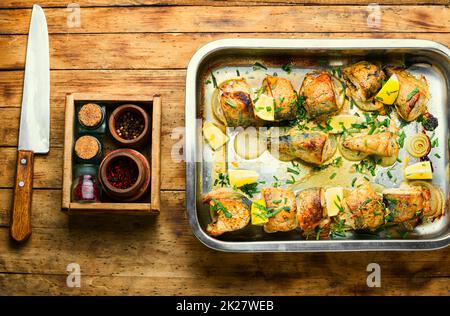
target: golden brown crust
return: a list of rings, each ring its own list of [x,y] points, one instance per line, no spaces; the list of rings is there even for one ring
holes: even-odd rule
[[[309,189],[303,190],[298,193],[298,206],[297,215],[299,226],[305,233],[311,232],[320,224],[323,219],[323,213],[322,198],[323,188],[311,188]]]
[[[267,91],[268,94],[274,99],[275,105],[275,121],[294,119],[295,117],[297,95],[291,83],[288,79],[268,75],[263,81],[262,87],[263,91]]]
[[[382,202],[382,197],[376,193],[368,182],[364,181],[343,200],[343,206],[350,212],[352,221],[354,222],[354,229],[365,229],[374,230],[384,224],[384,216],[385,214]]]
[[[399,115],[408,122],[417,119],[422,114],[427,113],[427,106],[430,96],[428,85],[426,82],[425,77],[418,79],[405,70],[392,67],[386,68],[390,74],[396,74],[400,85],[400,88],[398,96],[395,102],[395,106]]]
[[[389,157],[393,155],[396,151],[397,144],[394,137],[393,133],[389,131],[370,135],[365,134],[348,137],[343,141],[343,146],[351,150],[357,151],[371,155],[375,155],[385,157]]]
[[[331,76],[328,72],[315,71],[307,74],[306,75],[302,83],[299,94],[304,98],[303,104],[307,113],[310,118],[325,118],[330,115],[337,112],[340,108],[336,101],[337,95],[336,95]]]
[[[234,79],[223,82],[219,87],[220,104],[228,126],[236,127],[241,126],[246,127],[255,123],[255,118],[253,110],[253,102],[250,93],[250,87],[244,79]]]
[[[306,162],[317,165],[323,164],[325,156],[324,154],[324,150],[329,139],[329,135],[318,131],[306,132],[300,131],[295,127],[288,131],[288,135],[281,136],[279,139],[279,153],[301,159]]]
[[[295,194],[290,190],[278,188],[264,188],[261,190],[261,194],[266,203],[266,207],[272,212],[282,210],[268,219],[270,220],[264,225],[264,231],[268,233],[289,231],[294,229],[297,227],[296,208],[297,208]]]
[[[354,99],[362,101],[367,101],[373,98],[376,94],[382,87],[382,82],[385,78],[385,74],[379,67],[374,64],[370,63],[366,61],[362,61],[343,68],[342,74],[345,81],[350,92],[350,96]]]

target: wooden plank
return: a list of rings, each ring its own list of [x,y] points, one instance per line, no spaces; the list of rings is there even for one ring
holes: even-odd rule
[[[367,4],[373,3],[373,0],[282,0],[196,0],[113,0],[79,0],[75,3],[82,7],[109,6],[140,6],[144,5],[165,6],[174,6],[178,5],[187,6],[222,6],[226,5],[241,6],[280,5],[329,5],[346,4],[350,5]],[[447,4],[446,0],[402,0],[401,2],[394,0],[380,0],[375,3],[382,4],[393,4],[397,5],[402,4]],[[35,0],[5,0],[0,3],[0,8],[31,8]],[[43,0],[38,3],[43,7],[59,7],[64,8],[68,6],[68,3],[60,0]]]
[[[45,188],[56,189],[60,189],[62,185],[63,153],[63,148],[51,148],[49,155],[35,155],[35,162],[33,188],[40,189]],[[175,161],[169,158],[170,156],[171,147],[168,143],[167,145],[162,146],[162,157],[168,157],[162,160],[161,167],[161,190],[183,190],[185,187],[185,165],[184,161]],[[0,175],[0,188],[12,188],[14,184],[15,168],[17,153],[16,147],[0,147]]]
[[[449,287],[449,278],[395,278],[382,278],[382,288],[369,288],[364,284],[366,276],[362,275],[355,278],[340,279],[320,277],[315,278],[299,279],[296,274],[291,277],[284,275],[276,279],[268,279],[264,273],[262,277],[257,274],[242,276],[248,271],[241,271],[242,275],[234,277],[219,277],[209,274],[203,278],[190,277],[182,278],[169,277],[119,276],[81,276],[81,288],[69,288],[66,284],[67,274],[50,275],[34,274],[10,274],[0,273],[0,286],[4,295],[22,295],[26,293],[34,295],[180,295],[235,295],[239,293],[258,296],[265,295],[291,295],[295,296],[312,295],[345,295],[349,296],[362,295],[448,295]]]
[[[368,16],[373,12],[366,6],[352,6],[304,6],[300,7],[290,6],[217,7],[213,8],[206,6],[179,7],[173,6],[152,7],[94,8],[81,8],[80,13],[80,21],[78,25],[70,21],[70,11],[61,8],[45,10],[48,26],[50,33],[106,33],[139,32],[257,32],[265,33],[274,32],[390,32],[420,33],[427,32],[450,32],[450,8],[445,6],[379,6],[381,20],[379,26],[373,27],[368,21]],[[0,33],[7,34],[28,34],[30,16],[31,10],[2,10],[0,24]]]
[[[61,188],[62,182],[62,149],[58,148],[56,149],[51,147],[48,155],[35,155],[33,188]],[[12,147],[0,147],[0,174],[2,175],[0,178],[0,188],[12,188],[14,184],[15,168],[17,157],[17,149]]]
[[[367,265],[373,261],[381,265],[384,277],[450,277],[450,267],[441,263],[448,261],[449,248],[431,252],[386,252],[334,253],[312,253],[308,254],[274,253],[269,256],[265,254],[231,253],[218,252],[207,248],[194,237],[180,206],[174,209],[174,200],[167,200],[167,207],[171,206],[176,215],[163,210],[159,217],[148,217],[138,222],[136,218],[122,217],[104,217],[103,221],[86,216],[78,218],[76,224],[70,219],[70,230],[66,228],[35,228],[32,236],[25,247],[19,249],[9,242],[8,228],[0,228],[0,272],[34,273],[56,274],[64,272],[67,264],[73,262],[79,263],[85,275],[160,276],[180,278],[191,277],[205,278],[207,274],[215,275],[219,278],[225,276],[240,277],[245,270],[249,275],[259,274],[269,278],[284,275],[294,278],[313,278],[327,275],[335,279],[343,279],[349,276],[365,278]]]
[[[226,38],[282,38],[301,39],[316,38],[320,39],[369,38],[413,38],[435,40],[450,46],[450,33],[443,34],[435,33],[425,33],[421,34],[413,33],[407,35],[400,33],[284,33],[253,33],[245,34],[241,33],[219,34],[136,34],[102,34],[92,35],[88,34],[54,35],[50,36],[51,69],[138,69],[178,69],[187,67],[188,62],[197,49],[211,41]],[[0,35],[0,45],[3,49],[0,55],[0,69],[23,69],[24,65],[27,35]],[[5,93],[11,93],[11,87]],[[88,48],[80,49],[87,46]]]
[[[0,285],[11,291],[18,291],[20,282],[15,273],[34,276],[40,281],[30,288],[23,283],[22,293],[44,293],[50,289],[54,293],[75,293],[65,286],[66,266],[72,262],[80,263],[82,274],[82,286],[78,294],[120,294],[124,287],[131,294],[232,294],[242,290],[248,294],[282,294],[286,295],[311,294],[442,294],[448,291],[449,266],[441,263],[448,261],[450,248],[431,252],[394,252],[336,253],[295,254],[290,253],[258,254],[239,254],[216,252],[205,247],[193,236],[184,213],[184,192],[162,192],[163,210],[158,218],[147,221],[140,217],[98,216],[79,216],[68,219],[61,215],[53,201],[58,198],[58,191],[51,191],[48,199],[44,196],[45,189],[36,193],[33,221],[34,233],[26,247],[18,248],[9,243],[7,228],[0,228],[0,274],[8,273],[0,278]],[[380,264],[382,271],[382,287],[378,289],[367,288],[365,281],[367,276],[366,265],[372,262]],[[44,282],[47,278],[54,280],[51,286]],[[11,193],[1,189],[0,197]],[[107,292],[102,293],[108,280]]]
[[[138,226],[144,222],[153,222],[153,220],[142,216],[125,216],[110,214],[106,216],[102,214],[80,215],[74,215],[68,216],[65,212],[61,211],[61,198],[62,194],[60,189],[41,189],[33,191],[33,197],[32,206],[33,210],[32,219],[32,228],[55,228],[64,229],[71,225],[80,226],[87,225],[90,227],[107,224],[110,229],[118,229],[127,231],[131,231],[134,227]],[[164,203],[165,211],[176,212],[178,216],[182,216],[184,204],[185,191],[163,191],[161,194],[161,199]],[[9,213],[12,203],[12,189],[0,189],[0,227],[8,227],[9,223]]]
[[[66,93],[84,92],[110,94],[161,94],[163,100],[161,144],[162,157],[169,157],[161,160],[162,176],[162,189],[184,189],[184,161],[170,159],[173,145],[184,140],[172,139],[171,134],[175,132],[181,136],[180,132],[184,129],[184,101],[185,71],[181,70],[173,71],[161,71],[51,71],[51,152],[58,151],[58,155],[53,155],[45,161],[62,170],[62,156],[64,121],[64,110]],[[5,104],[9,106],[0,108],[0,146],[17,146],[18,128],[19,127],[22,78],[22,71],[9,71],[0,73],[0,92],[0,104]],[[0,169],[4,168],[4,173],[0,179],[0,187],[11,187],[14,174],[12,167],[15,162],[15,148],[3,148],[4,155],[4,164]],[[55,178],[61,176],[60,170],[55,174],[49,174],[44,180],[39,174],[35,180],[35,187],[60,188],[60,180]],[[41,157],[37,157],[36,163],[38,170],[46,167],[40,165]],[[126,82],[126,84],[118,84],[118,82]]]

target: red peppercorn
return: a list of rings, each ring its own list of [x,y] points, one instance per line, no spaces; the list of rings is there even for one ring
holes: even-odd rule
[[[107,179],[110,184],[116,188],[121,189],[127,189],[134,185],[138,178],[138,169],[135,162],[128,158],[124,157],[113,161],[107,168]]]
[[[91,175],[80,175],[77,183],[73,191],[73,198],[77,201],[99,201],[100,199],[99,189],[95,180]]]

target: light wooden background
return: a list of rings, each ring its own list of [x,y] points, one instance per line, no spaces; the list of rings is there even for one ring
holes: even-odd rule
[[[222,1],[194,0],[78,0],[81,7],[81,27],[72,29],[67,26],[67,1],[48,0],[38,1],[45,9],[50,35],[51,73],[51,149],[49,155],[36,157],[32,219],[33,235],[25,246],[17,247],[9,242],[8,229],[13,184],[24,65],[28,28],[33,0],[1,0],[0,9],[0,294],[168,294],[314,295],[319,294],[367,295],[378,294],[450,295],[450,248],[429,252],[400,252],[277,254],[236,254],[215,252],[202,245],[192,234],[188,224],[184,205],[185,172],[184,163],[176,163],[170,159],[171,146],[176,142],[170,135],[173,128],[184,125],[184,96],[186,67],[191,56],[200,46],[214,39],[243,37],[278,38],[414,38],[435,40],[450,46],[450,12],[448,0],[381,0],[381,27],[374,29],[367,26],[367,5],[373,0],[291,0],[284,3],[276,0]],[[156,219],[88,217],[69,218],[60,211],[62,168],[64,106],[65,94],[74,92],[129,93],[161,93],[163,102],[162,154],[162,212]],[[372,262],[380,263],[382,271],[382,287],[375,289],[366,287],[366,266]],[[72,262],[80,263],[82,275],[81,288],[73,289],[66,286],[66,265]]]

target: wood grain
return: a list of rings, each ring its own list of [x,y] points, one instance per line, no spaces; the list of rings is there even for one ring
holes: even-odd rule
[[[45,9],[49,33],[112,33],[135,32],[169,32],[173,33],[190,32],[202,33],[207,32],[258,32],[262,33],[289,32],[393,32],[419,33],[428,32],[448,32],[450,28],[449,6],[380,6],[381,21],[379,26],[375,27],[368,23],[368,17],[371,12],[367,6],[304,6],[300,7],[280,6],[231,7],[218,7],[212,8],[207,6],[189,7],[161,6],[163,7],[85,8],[80,9],[80,23],[76,25],[67,21],[70,11],[63,9]],[[9,34],[28,34],[30,15],[31,10],[1,10],[0,33]]]
[[[122,276],[81,276],[81,288],[67,288],[66,283],[67,274],[52,275],[32,274],[8,274],[0,273],[0,287],[4,288],[4,294],[9,295],[20,295],[24,293],[33,293],[39,295],[184,295],[188,293],[192,295],[233,295],[237,292],[247,295],[306,295],[345,295],[349,296],[364,295],[424,295],[420,289],[431,295],[448,295],[448,279],[444,277],[431,278],[424,284],[424,278],[410,279],[401,277],[397,278],[393,277],[385,280],[381,288],[369,288],[364,285],[361,277],[340,279],[336,281],[335,275],[332,279],[319,278],[298,280],[294,274],[290,279],[286,274],[275,281],[253,275],[244,278],[233,276],[220,278],[220,282],[212,277],[206,278],[174,278],[139,276],[134,277]]]
[[[160,200],[161,178],[161,138],[162,102],[159,95],[154,97],[153,101],[152,110],[152,127],[151,162],[151,176],[152,180],[151,185],[151,210],[158,211],[159,213],[161,205]]]
[[[95,34],[91,35],[81,34],[59,35],[50,35],[51,70],[63,69],[97,70],[110,69],[179,69],[186,68],[190,59],[197,49],[211,41],[226,38],[268,38],[309,39],[313,38],[324,39],[363,38],[413,38],[435,40],[450,46],[450,33],[443,34],[435,33],[412,34],[392,33],[271,33],[264,34],[260,33],[200,34],[175,34]],[[5,53],[0,54],[0,69],[23,69],[25,60],[26,42],[27,37],[23,35],[0,35],[0,47],[4,47]],[[85,43],[89,43],[89,49],[80,49]]]
[[[14,191],[13,208],[12,207],[10,226],[10,234],[13,239],[18,242],[24,242],[31,236],[31,204],[32,200],[34,155],[33,151],[25,150],[19,150],[17,154],[17,161]]]
[[[113,0],[78,0],[76,3],[82,7],[109,6],[141,6],[145,5],[162,6],[174,6],[178,5],[187,6],[197,6],[201,5],[210,6],[245,6],[276,5],[332,5],[347,4],[352,5],[373,3],[373,0]],[[375,3],[382,4],[423,4],[447,4],[446,0],[402,0],[401,2],[394,0],[380,0]],[[0,3],[0,8],[31,8],[35,0],[5,0]],[[59,0],[43,0],[38,3],[43,7],[59,7],[63,8],[67,7],[67,2]]]
[[[65,99],[64,122],[64,144],[63,159],[63,171],[62,178],[63,176],[62,191],[62,200],[61,207],[65,210],[69,210],[70,208],[72,185],[73,176],[72,175],[72,157],[74,145],[74,122],[75,116],[74,101],[74,94],[68,94]]]
[[[415,38],[436,40],[450,47],[449,9],[447,0],[404,0],[400,6],[393,0],[381,0],[382,23],[378,29],[367,26],[367,0],[245,0],[241,1],[189,0],[81,0],[81,24],[79,28],[68,28],[66,3],[58,0],[43,0],[50,31],[51,77],[51,149],[48,156],[36,156],[31,221],[34,231],[26,246],[19,248],[9,241],[9,227],[15,163],[27,34],[33,0],[5,0],[0,2],[0,12],[0,172],[0,292],[4,294],[130,295],[135,294],[235,295],[241,293],[252,295],[325,295],[450,295],[449,248],[428,252],[411,252],[231,254],[212,251],[201,244],[193,235],[188,223],[185,207],[185,179],[184,162],[172,160],[173,146],[183,142],[185,69],[193,53],[207,42],[223,38]],[[82,91],[90,93],[107,93],[160,94],[164,102],[162,106],[161,153],[161,215],[152,219],[135,216],[76,215],[70,217],[61,212],[65,95]],[[82,272],[82,288],[72,290],[66,286],[66,265],[72,262],[80,263]],[[382,288],[366,287],[366,265],[372,262],[380,263],[382,271]]]

